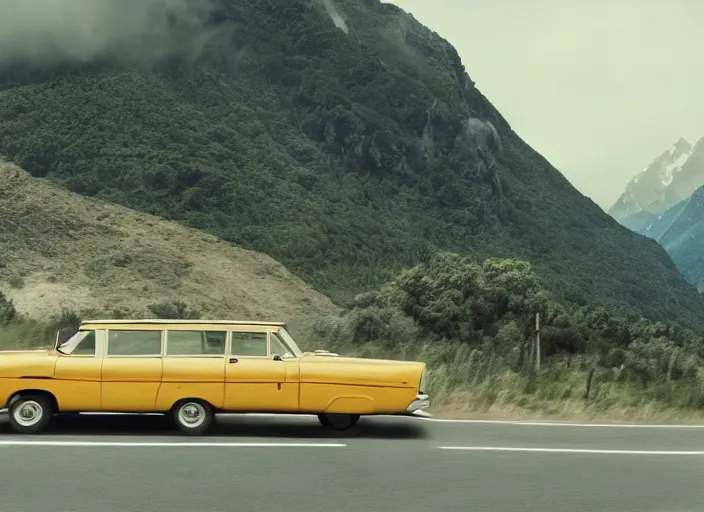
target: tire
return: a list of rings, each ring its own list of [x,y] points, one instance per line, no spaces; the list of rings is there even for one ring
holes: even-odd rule
[[[214,417],[213,409],[207,402],[197,399],[187,399],[178,402],[173,408],[172,417],[176,425],[181,433],[187,435],[203,435],[208,431],[212,424]]]
[[[12,428],[16,433],[23,434],[38,434],[45,430],[49,423],[54,412],[54,404],[50,397],[40,394],[29,394],[20,397],[9,407],[9,422]]]
[[[332,427],[332,426],[326,414],[318,414],[317,416],[321,425],[325,427]]]
[[[356,414],[320,414],[318,417],[321,424],[326,427],[341,431],[352,427],[356,425],[360,419],[360,415]]]
[[[173,429],[177,428],[177,424],[173,410],[164,414],[164,420],[167,428],[172,429]]]

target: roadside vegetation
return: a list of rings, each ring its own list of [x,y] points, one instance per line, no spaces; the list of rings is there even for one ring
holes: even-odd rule
[[[376,291],[359,295],[340,316],[321,316],[306,324],[291,324],[292,331],[304,350],[323,348],[347,355],[426,360],[435,414],[477,414],[499,416],[633,419],[677,419],[702,417],[704,402],[704,339],[683,328],[634,317],[618,317],[603,308],[558,302],[545,290],[528,262],[508,259],[488,259],[481,261],[451,253],[440,253],[426,263],[405,270]],[[42,322],[20,318],[9,301],[0,296],[0,347],[9,349],[51,344],[57,328],[77,325],[81,316],[68,311],[52,321]],[[165,318],[196,318],[201,315],[182,303],[154,304],[150,309],[155,316]],[[541,368],[536,371],[535,344],[535,313],[541,314]]]

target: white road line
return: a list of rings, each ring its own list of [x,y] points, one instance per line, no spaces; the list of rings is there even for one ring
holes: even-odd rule
[[[348,444],[338,443],[284,443],[232,442],[140,442],[118,441],[90,441],[46,440],[33,441],[11,440],[0,440],[0,447],[7,446],[43,446],[66,447],[89,447],[93,446],[108,447],[144,447],[148,448],[159,447],[200,448],[226,448],[239,447],[243,448],[254,447],[272,447],[276,448],[285,447],[334,448],[346,447]]]
[[[563,422],[532,420],[482,420],[460,419],[419,418],[418,418],[418,420],[442,423],[488,424],[504,425],[527,426],[560,427],[578,427],[601,428],[643,428],[666,429],[704,429],[704,424],[656,424],[634,423],[587,423]]]
[[[704,451],[669,451],[647,450],[620,450],[598,449],[581,449],[559,448],[539,448],[517,447],[499,447],[477,446],[440,446],[436,449],[446,450],[465,451],[482,451],[505,452],[522,452],[545,453],[562,453],[567,454],[571,453],[584,454],[601,454],[632,455],[658,455],[681,456],[704,456]]]

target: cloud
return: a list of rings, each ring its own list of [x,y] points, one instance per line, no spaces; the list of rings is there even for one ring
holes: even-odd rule
[[[345,21],[339,13],[336,8],[332,0],[322,0],[322,3],[328,15],[335,25],[335,26],[341,30],[345,33],[349,33],[349,29]]]
[[[212,0],[1,0],[0,5],[0,66],[21,62],[40,66],[65,61],[84,63],[105,55],[110,55],[129,60],[148,60],[179,52],[198,53],[211,34],[205,24],[213,7]]]

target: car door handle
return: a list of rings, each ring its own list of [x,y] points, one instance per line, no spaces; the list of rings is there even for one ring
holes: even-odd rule
[[[232,364],[236,363],[240,360],[237,357],[231,356],[229,358],[229,363]]]

